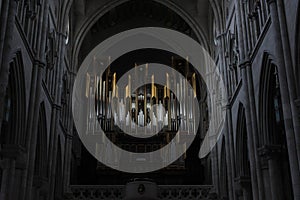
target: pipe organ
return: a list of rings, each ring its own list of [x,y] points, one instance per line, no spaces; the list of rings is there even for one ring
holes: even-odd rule
[[[105,132],[107,137],[122,148],[129,151],[136,152],[148,152],[158,150],[163,146],[170,143],[174,137],[176,142],[181,143],[181,138],[187,135],[196,133],[195,126],[194,109],[195,103],[198,103],[197,98],[198,93],[197,88],[197,74],[191,70],[187,59],[177,59],[172,56],[172,67],[179,71],[185,78],[180,78],[173,74],[165,73],[164,78],[165,85],[156,84],[156,74],[149,74],[148,65],[138,65],[134,66],[134,73],[126,77],[127,83],[124,87],[120,87],[117,83],[120,77],[125,74],[118,73],[118,70],[113,71],[111,66],[101,75],[91,73],[87,73],[86,80],[86,95],[88,104],[96,107],[89,106],[87,113],[87,134],[97,134],[101,128]],[[140,133],[141,129],[146,136],[151,132],[157,132],[158,134],[148,138],[147,142],[132,138],[126,138],[125,132]],[[184,156],[170,166],[184,169]],[[148,79],[150,83],[137,88],[134,87],[142,79]],[[95,149],[101,153],[100,145],[106,145],[99,141],[99,145]],[[175,91],[169,90],[172,83]],[[191,85],[192,89],[188,90],[187,84]],[[108,152],[112,154],[115,152]]]

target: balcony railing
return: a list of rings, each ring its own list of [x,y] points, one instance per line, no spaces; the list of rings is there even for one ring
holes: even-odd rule
[[[182,200],[187,199],[198,200],[196,199],[203,200],[216,200],[218,196],[214,193],[212,193],[212,186],[206,185],[159,185],[158,188],[158,199],[166,200],[169,199],[173,200],[180,199]],[[67,199],[74,200],[92,200],[90,199],[97,200],[121,200],[125,199],[125,185],[105,185],[107,186],[99,185],[91,185],[87,186],[79,185],[74,185],[70,187],[71,193]]]

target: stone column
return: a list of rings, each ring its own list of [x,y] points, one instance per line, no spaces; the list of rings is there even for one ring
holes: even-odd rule
[[[2,148],[1,154],[3,157],[3,164],[2,181],[1,186],[2,186],[0,194],[0,199],[7,200],[14,200],[13,195],[15,193],[14,182],[15,184],[16,161],[21,154],[22,150],[19,146],[15,145],[4,145],[3,150]]]
[[[37,46],[37,51],[32,72],[31,84],[30,89],[30,94],[28,115],[27,124],[27,131],[26,146],[28,150],[27,154],[26,169],[23,174],[22,183],[20,190],[20,199],[31,198],[31,193],[33,181],[34,165],[35,158],[36,140],[38,121],[38,116],[40,104],[40,95],[42,83],[42,71],[45,64],[44,59],[44,52],[46,40],[47,22],[46,18],[48,13],[48,4],[45,0],[40,11],[42,13],[38,19],[38,23],[37,27],[39,27],[36,40]]]
[[[296,143],[295,139],[295,135],[300,133],[295,128],[294,124],[295,118],[295,111],[291,111],[291,105],[295,105],[293,101],[296,99],[291,99],[289,90],[292,85],[288,85],[289,78],[287,78],[286,69],[292,66],[285,67],[285,61],[283,47],[281,42],[282,38],[280,34],[281,33],[281,29],[278,18],[278,13],[277,9],[276,0],[268,0],[268,4],[269,4],[272,23],[272,27],[273,39],[275,41],[280,41],[274,43],[275,47],[276,59],[278,67],[280,87],[282,101],[284,121],[288,151],[291,173],[293,189],[295,199],[300,199],[300,175],[298,159]]]
[[[270,178],[269,182],[271,187],[271,190],[272,200],[280,200],[284,199],[283,187],[282,182],[282,176],[280,168],[280,160],[281,148],[282,147],[273,145],[271,146],[266,146],[260,149],[260,153],[263,158],[268,161],[269,174],[269,178]]]
[[[20,198],[20,191],[18,189],[20,188],[22,181],[22,176],[26,167],[26,152],[23,148],[21,149],[20,150],[20,154],[17,159],[16,162],[15,172],[14,181],[15,182],[14,187],[15,188],[13,193],[12,195],[14,200],[19,200]],[[15,189],[18,188],[17,190]]]
[[[68,134],[66,137],[66,146],[64,164],[64,183],[63,181],[64,189],[64,194],[66,197],[66,198],[72,193],[70,190],[71,167],[72,154],[73,134],[73,124],[72,105],[72,99],[71,96],[68,100],[68,120]],[[74,82],[75,80],[76,74],[71,72],[69,78],[70,76],[69,80],[70,94],[72,94]]]
[[[239,6],[237,10],[237,14],[240,15],[240,23],[238,27],[238,30],[241,38],[239,39],[240,43],[239,41],[240,56],[241,56],[240,60],[242,60],[246,58],[244,57],[248,57],[249,52],[251,49],[252,44],[251,33],[251,28],[249,23],[249,17],[247,9],[246,10],[247,4],[246,6],[247,1],[242,2],[240,1],[236,3],[236,6]]]
[[[69,133],[66,137],[65,156],[64,161],[63,180],[64,194],[67,195],[70,193],[71,193],[69,189],[70,184],[71,168],[72,149],[72,142],[73,136],[70,134]]]
[[[38,22],[38,27],[40,27],[37,36],[36,40],[37,46],[37,51],[32,72],[32,77],[30,91],[30,98],[28,110],[28,115],[26,131],[27,131],[26,146],[28,151],[27,153],[26,170],[24,171],[21,188],[20,189],[20,195],[21,193],[20,199],[31,199],[31,193],[33,181],[34,166],[35,156],[36,142],[36,138],[38,122],[38,116],[40,104],[40,95],[42,84],[42,73],[45,61],[44,51],[46,42],[47,18],[48,12],[48,5],[47,0],[45,0],[41,10],[41,17]]]
[[[34,119],[31,131],[32,133],[30,140],[29,151],[28,157],[27,172],[27,184],[26,182],[27,188],[27,195],[26,195],[28,200],[32,199],[31,194],[32,196],[32,189],[34,172],[35,168],[36,150],[37,141],[38,127],[38,121],[40,105],[40,96],[42,88],[42,72],[44,69],[45,64],[43,63],[37,62],[39,63],[34,66],[39,69],[38,70],[37,84],[34,108]]]
[[[263,178],[262,176],[264,187],[264,195],[265,199],[270,199],[272,198],[270,186],[269,181],[270,180],[269,173],[268,161],[265,159],[261,158],[261,164],[262,174]]]
[[[251,117],[252,135],[251,133],[253,140],[253,151],[255,162],[256,171],[257,183],[259,195],[259,199],[264,199],[264,193],[263,180],[262,175],[260,158],[258,154],[259,139],[258,132],[259,134],[258,126],[258,122],[256,108],[255,96],[253,80],[253,75],[251,66],[249,62],[247,62],[248,64],[244,67],[246,67],[247,77],[246,77],[248,88],[248,96],[250,109]]]
[[[61,109],[61,107],[56,104],[54,105],[53,106],[51,120],[53,123],[51,124],[50,137],[49,156],[49,172],[48,170],[49,176],[49,183],[50,181],[49,188],[49,193],[48,200],[53,200],[54,198],[55,183],[56,173],[57,154],[58,148],[58,130],[60,114],[59,113]]]
[[[230,143],[231,145],[229,134],[232,134],[229,132],[228,125],[228,118],[225,123],[226,131],[225,145],[226,157],[227,172],[228,190],[229,190],[228,192],[229,198],[233,200],[235,199],[234,188],[233,181],[232,181],[234,176],[234,172],[232,170],[232,159],[230,155]]]
[[[27,114],[28,112],[27,118],[27,122],[26,133],[27,131],[26,138],[26,147],[27,151],[26,160],[26,167],[24,171],[23,170],[22,181],[20,188],[19,187],[20,193],[20,197],[21,199],[25,199],[25,194],[27,190],[27,176],[30,153],[29,149],[30,149],[31,144],[32,128],[33,123],[34,119],[35,106],[34,105],[36,93],[37,84],[38,68],[35,64],[33,67],[32,74],[30,90],[29,104]]]
[[[236,187],[237,188],[236,191],[237,195],[241,198],[239,199],[248,200],[253,200],[251,190],[252,187],[251,182],[251,177],[241,176],[239,177],[235,179]]]
[[[230,101],[231,96],[230,98],[231,93],[230,84],[228,79],[228,75],[227,64],[224,53],[226,51],[225,44],[226,36],[227,35],[224,34],[219,38],[220,40],[221,55],[220,53],[221,60],[221,71],[226,90],[228,96],[226,100],[227,104],[226,108],[226,112],[225,129],[226,138],[225,140],[226,154],[227,158],[226,158],[228,178],[228,185],[229,189],[228,193],[230,197],[230,199],[236,199],[234,191],[234,185],[235,169],[234,148],[233,136],[232,125],[232,117]]]
[[[249,91],[247,80],[248,80],[247,75],[247,71],[246,67],[250,64],[247,62],[240,65],[243,79],[244,90],[245,92],[245,103],[244,101],[246,120],[246,127],[247,131],[248,143],[247,145],[249,150],[249,159],[250,163],[251,179],[252,185],[253,199],[259,199],[259,189],[257,175],[255,153],[256,149],[254,143],[253,135],[252,116],[250,105],[248,90]]]
[[[260,161],[257,154],[257,150],[258,138],[257,134],[258,130],[257,125],[257,118],[255,104],[253,85],[251,66],[251,63],[248,61],[249,41],[247,25],[248,23],[244,20],[247,20],[241,12],[242,8],[239,0],[236,0],[235,2],[237,18],[237,23],[242,26],[238,26],[239,42],[240,58],[244,63],[240,64],[243,81],[244,89],[246,95],[244,104],[247,124],[246,123],[248,137],[248,141],[249,155],[251,170],[251,175],[252,187],[253,199],[259,199],[264,200],[264,191],[261,172],[260,165]]]
[[[219,174],[219,170],[218,165],[219,167],[218,160],[218,146],[217,144],[213,150],[212,149],[211,155],[211,159],[212,175],[212,183],[214,186],[215,192],[218,194],[220,194],[220,188],[219,181],[220,183],[219,179],[220,181]]]
[[[34,177],[33,181],[32,194],[31,196],[32,200],[43,200],[45,199],[44,196],[48,196],[48,192],[47,190],[48,184],[47,179],[43,178],[45,177],[41,177],[37,176],[39,177]]]
[[[285,11],[284,6],[284,4],[282,0],[278,0],[276,1],[278,16],[278,20],[279,20],[282,45],[283,55],[284,55],[285,69],[287,77],[287,82],[290,99],[291,112],[293,123],[295,135],[295,139],[297,151],[299,169],[300,171],[300,120],[299,116],[300,112],[297,108],[297,91],[294,73],[295,73],[293,69],[294,69],[292,60],[292,56],[289,39],[287,24]],[[295,22],[296,24],[296,20],[295,18]]]
[[[248,33],[249,37],[248,37],[250,41],[249,52],[249,54],[254,47],[256,42],[256,31],[255,22],[256,24],[255,19],[255,13],[251,12],[253,13],[249,13],[248,17],[249,23],[249,31]]]
[[[263,16],[264,18],[261,7],[261,2],[259,1],[260,2],[256,2],[255,5],[255,10],[257,14],[257,18],[260,31],[260,32],[263,30],[261,30],[264,24],[264,21]]]
[[[252,200],[252,196],[250,188],[251,188],[251,184],[249,182],[248,184],[243,186],[243,199],[246,200]]]
[[[60,104],[61,100],[61,85],[63,73],[64,52],[64,47],[65,35],[64,35],[60,33],[59,36],[59,40],[58,45],[59,43],[60,54],[56,68],[55,81],[56,79],[55,92],[55,101],[53,105],[53,109],[52,118],[53,123],[51,129],[51,135],[52,139],[49,141],[51,142],[49,163],[50,167],[49,169],[50,169],[49,173],[51,178],[50,181],[49,191],[49,195],[48,199],[50,200],[54,199],[55,181],[56,168],[57,162],[58,140],[58,131],[60,127],[59,122],[60,118],[61,106]]]

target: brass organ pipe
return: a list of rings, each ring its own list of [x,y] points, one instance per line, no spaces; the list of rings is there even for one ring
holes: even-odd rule
[[[151,80],[152,81],[151,88],[152,97],[156,96],[155,95],[155,85],[154,84],[155,80],[154,75],[152,75]]]
[[[113,92],[112,97],[115,97],[116,95],[116,73],[114,73],[113,76],[112,86],[112,90]]]
[[[168,73],[166,73],[166,96],[170,98],[170,78]]]
[[[196,90],[196,75],[197,74],[193,73],[192,80],[192,84],[194,93],[194,97],[198,96],[197,95]]]

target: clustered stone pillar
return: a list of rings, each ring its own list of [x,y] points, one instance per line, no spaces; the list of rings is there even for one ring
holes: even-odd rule
[[[294,113],[296,109],[292,106],[294,103],[294,99],[291,99],[291,92],[289,91],[289,87],[292,87],[293,83],[288,84],[289,80],[287,76],[286,70],[292,66],[285,66],[285,59],[290,59],[284,57],[285,53],[281,42],[275,42],[276,59],[278,67],[281,96],[282,97],[283,113],[287,144],[290,165],[291,175],[293,188],[294,198],[296,199],[300,199],[300,175],[299,166],[298,155],[296,144],[296,137],[299,137],[299,133],[295,127],[297,127],[297,124],[295,124]],[[270,11],[272,23],[273,41],[282,41],[281,28],[279,21],[277,2],[279,0],[268,0]]]
[[[252,75],[251,64],[249,60],[248,55],[249,45],[251,46],[252,43],[251,38],[247,37],[247,33],[249,29],[247,19],[242,11],[244,11],[243,6],[239,0],[235,0],[235,5],[237,9],[236,16],[237,14],[237,22],[241,25],[237,27],[238,29],[239,41],[240,60],[242,60],[241,64],[240,64],[243,81],[243,88],[245,95],[245,103],[244,101],[246,119],[246,123],[248,142],[249,156],[250,164],[252,189],[252,193],[253,199],[264,199],[264,191],[262,177],[260,162],[257,151],[258,143],[258,138],[257,131],[258,133],[257,122],[257,117],[256,113],[254,96]]]
[[[299,111],[297,108],[297,90],[293,69],[292,55],[290,45],[288,32],[287,27],[286,14],[285,16],[284,4],[282,0],[277,0],[276,3],[277,7],[278,17],[280,27],[280,31],[282,40],[282,47],[284,59],[284,63],[286,67],[285,68],[287,79],[288,88],[290,99],[290,104],[293,124],[295,135],[296,148],[297,152],[299,171],[300,169],[300,119],[299,115],[300,115]]]
[[[244,105],[245,106],[246,124],[247,131],[248,143],[247,145],[249,150],[249,157],[250,165],[251,181],[252,185],[253,199],[260,199],[259,196],[259,186],[257,173],[259,169],[257,165],[255,154],[256,148],[254,140],[253,127],[252,115],[251,110],[248,91],[249,91],[247,80],[248,80],[247,75],[247,70],[246,68],[250,66],[249,62],[245,62],[241,66],[240,65],[242,74],[243,80],[245,80],[244,87],[245,93],[246,95]]]
[[[39,27],[41,27],[38,34],[37,43],[37,50],[36,59],[34,63],[33,70],[33,79],[31,85],[31,98],[28,123],[27,136],[27,143],[28,153],[27,158],[26,169],[23,180],[24,189],[23,194],[20,199],[26,200],[30,200],[33,198],[35,191],[33,187],[34,166],[36,157],[36,149],[38,129],[38,120],[40,105],[40,98],[42,87],[42,77],[45,65],[45,54],[44,50],[46,45],[47,29],[47,20],[48,12],[49,0],[45,0],[43,3],[41,19],[39,22]]]
[[[235,169],[234,148],[233,140],[232,121],[232,117],[230,101],[230,95],[226,100],[227,103],[226,108],[226,114],[227,116],[225,122],[225,127],[226,133],[225,138],[226,136],[225,142],[226,160],[228,179],[227,177],[228,185],[228,192],[229,198],[234,200],[235,199],[234,190],[234,185]],[[228,83],[228,76],[226,68],[226,60],[224,54],[225,53],[221,53],[221,56],[220,56],[223,61],[224,65],[222,69],[222,73],[226,87],[226,90],[229,95],[230,89],[230,87]],[[220,47],[222,51],[223,52],[225,52],[225,36],[224,34],[219,38],[221,43]]]
[[[220,194],[220,188],[219,181],[220,183],[219,179],[220,180],[218,164],[218,148],[217,144],[213,150],[212,150],[211,154],[212,166],[211,164],[212,170],[211,169],[212,173],[212,183],[214,186],[214,192],[217,192],[215,193]]]
[[[52,116],[51,116],[53,121],[52,126],[50,131],[51,135],[50,141],[51,143],[49,151],[51,152],[49,158],[50,172],[49,170],[50,177],[50,181],[49,194],[48,199],[50,200],[54,199],[55,195],[55,178],[57,166],[56,168],[57,163],[58,156],[57,158],[58,152],[58,143],[60,143],[58,135],[58,132],[60,124],[61,100],[62,81],[63,71],[64,53],[64,49],[63,47],[65,39],[65,35],[61,33],[59,33],[58,42],[60,53],[59,59],[57,63],[57,70],[55,76],[56,84],[54,101],[53,108]],[[70,142],[68,137],[66,138],[67,142]],[[64,181],[63,178],[62,176],[62,181]]]
[[[66,137],[66,142],[64,164],[64,176],[63,180],[64,194],[66,197],[67,198],[71,193],[70,188],[71,168],[72,153],[73,135],[73,131],[74,125],[73,127],[72,110],[72,98],[69,98],[69,106],[68,110],[69,114],[69,120],[68,129],[69,131]],[[73,91],[73,84],[75,80],[76,74],[71,72],[70,74],[69,81],[70,79],[69,85],[70,83],[70,91]]]

